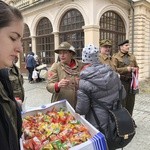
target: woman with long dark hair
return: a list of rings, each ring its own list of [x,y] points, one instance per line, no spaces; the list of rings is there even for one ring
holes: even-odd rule
[[[23,18],[19,10],[9,5],[2,1],[0,1],[0,146],[2,150],[20,150],[19,141],[19,140],[21,136],[21,129],[22,125],[21,114],[20,110],[14,98],[13,93],[9,79],[8,73],[8,69],[4,69],[6,68],[10,68],[12,66],[15,59],[22,50],[22,45],[21,40],[23,36],[23,31],[24,27]]]

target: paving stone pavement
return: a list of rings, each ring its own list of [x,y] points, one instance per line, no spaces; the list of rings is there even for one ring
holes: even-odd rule
[[[136,100],[135,107],[133,115],[133,119],[134,118],[137,125],[136,132],[136,134],[131,143],[124,148],[124,150],[150,150],[150,94],[147,94],[141,93],[136,95]],[[24,103],[24,107],[25,109],[29,109],[35,107],[50,103],[51,95],[46,89],[46,82],[35,83],[30,85],[26,79],[24,85],[25,91],[25,95],[26,99]]]

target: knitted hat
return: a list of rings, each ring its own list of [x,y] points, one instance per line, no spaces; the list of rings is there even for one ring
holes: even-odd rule
[[[59,53],[60,50],[67,50],[72,51],[75,55],[76,53],[75,49],[70,43],[66,42],[62,42],[59,46],[58,49],[54,50],[55,53]]]
[[[82,55],[82,62],[85,63],[98,63],[99,61],[99,57],[98,59],[99,55],[99,49],[93,45],[91,44],[87,45],[87,46],[83,48]]]

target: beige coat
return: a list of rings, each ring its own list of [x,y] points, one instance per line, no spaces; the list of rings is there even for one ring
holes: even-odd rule
[[[48,72],[48,77],[47,90],[51,93],[53,93],[51,101],[53,102],[65,99],[71,104],[74,109],[76,105],[77,97],[76,92],[78,88],[79,75],[81,70],[83,66],[83,63],[79,61],[75,60],[76,65],[72,68],[68,67],[70,66],[64,65],[64,64],[60,62],[56,63],[53,64]],[[55,83],[59,82],[59,81],[64,78],[69,79],[69,85],[67,87],[63,88],[61,88],[59,92],[56,92],[55,89]]]
[[[116,70],[120,75],[124,75],[127,76],[127,75],[131,76],[131,71],[129,74],[127,67],[129,66],[134,67],[138,67],[138,65],[136,59],[134,55],[130,53],[127,54],[127,56],[129,60],[129,64],[126,64],[124,61],[124,57],[123,59],[124,55],[123,53],[119,51],[119,52],[113,55],[113,65],[115,66]]]
[[[102,54],[100,52],[99,59],[102,64],[106,64],[110,66],[114,71],[115,69],[115,65],[114,67],[111,55],[110,57],[106,56],[108,55]]]

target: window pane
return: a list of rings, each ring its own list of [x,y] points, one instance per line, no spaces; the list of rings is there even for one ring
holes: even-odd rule
[[[53,63],[54,61],[54,35],[52,33],[53,31],[52,26],[50,22],[47,18],[42,18],[39,22],[37,26],[36,35],[37,33],[36,37],[36,41],[37,55],[41,58],[42,62],[47,64],[49,65]]]
[[[83,17],[79,11],[75,9],[73,9],[68,11],[64,14],[64,15],[61,20],[60,27],[60,33],[59,40],[60,38],[60,43],[64,41],[67,41],[75,47],[77,51],[77,56],[75,56],[79,59],[81,59],[82,55],[81,56],[82,49],[84,46],[84,33],[82,27],[83,25],[84,27],[84,21]]]
[[[25,59],[31,49],[30,44],[32,47],[31,43],[30,32],[29,28],[27,24],[24,24],[24,29],[23,38],[22,43],[23,41],[23,53],[21,55],[21,61],[24,62],[25,62]]]
[[[112,11],[109,11],[105,12],[102,16],[100,20],[100,40],[105,39],[109,39],[111,40],[113,44],[112,49],[112,53],[114,53],[118,51],[118,43],[123,40],[124,40],[126,36],[125,27],[123,22],[120,16],[116,13]]]

